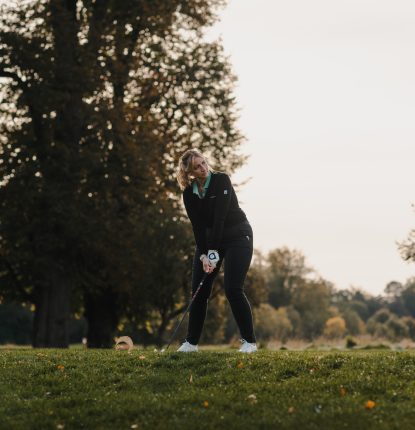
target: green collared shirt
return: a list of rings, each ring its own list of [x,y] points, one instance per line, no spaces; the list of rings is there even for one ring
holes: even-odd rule
[[[212,174],[210,170],[209,173],[203,188],[202,195],[199,194],[199,191],[196,179],[193,183],[193,193],[197,195],[200,198],[204,198],[205,195],[210,183]]]

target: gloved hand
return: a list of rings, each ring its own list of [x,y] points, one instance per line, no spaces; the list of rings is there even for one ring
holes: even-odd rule
[[[220,259],[218,251],[214,250],[208,250],[207,257],[209,261],[213,268],[215,268]]]
[[[214,268],[209,261],[209,260],[206,254],[202,254],[200,257],[200,261],[202,262],[203,266],[203,268],[204,272],[209,273],[213,272]]]

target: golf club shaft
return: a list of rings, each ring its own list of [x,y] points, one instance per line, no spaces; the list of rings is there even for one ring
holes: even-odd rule
[[[179,323],[175,329],[165,349],[164,350],[166,351],[170,345],[177,331],[181,325],[194,300],[202,286],[207,277],[209,273],[205,273],[202,278],[196,291],[193,296]]]

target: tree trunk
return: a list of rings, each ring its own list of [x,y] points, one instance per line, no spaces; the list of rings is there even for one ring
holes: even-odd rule
[[[55,255],[65,255],[59,262],[67,271],[71,268],[67,251],[74,240],[73,234],[65,227],[70,224],[71,213],[67,210],[63,212],[62,207],[73,208],[79,179],[76,168],[78,159],[78,149],[83,122],[82,99],[83,91],[79,60],[77,34],[79,27],[76,18],[76,0],[61,1],[53,0],[50,4],[52,31],[53,31],[55,60],[51,65],[55,81],[52,87],[56,88],[54,95],[58,101],[52,139],[54,144],[58,143],[59,151],[53,149],[40,154],[39,160],[45,184],[48,191],[45,195],[45,206],[49,208],[50,216],[46,218],[52,232],[49,239]],[[67,348],[69,344],[68,328],[70,313],[71,282],[67,280],[66,274],[56,273],[57,277],[48,271],[47,276],[52,278],[36,288],[33,340],[33,347],[50,347]],[[35,115],[34,123],[36,135],[43,143],[44,133],[41,121]],[[64,216],[68,217],[68,222],[64,221]],[[38,113],[33,110],[33,115]]]
[[[111,348],[114,344],[114,335],[115,335],[118,323],[117,300],[117,294],[109,290],[105,290],[95,294],[89,293],[85,293],[85,318],[87,319],[88,325],[87,344],[89,348]]]
[[[68,348],[69,344],[69,338],[68,329],[70,313],[70,292],[69,285],[65,282],[59,281],[52,285],[37,286],[35,296],[35,310],[33,330],[33,338],[32,343],[35,348],[53,347],[58,348]]]
[[[157,331],[157,336],[155,340],[158,347],[162,346],[164,343],[164,337],[168,323],[170,322],[170,319],[165,318],[163,314],[162,319],[162,321]]]

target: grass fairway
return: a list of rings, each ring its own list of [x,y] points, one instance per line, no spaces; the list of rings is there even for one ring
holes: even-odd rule
[[[411,352],[370,351],[332,352],[306,351],[263,351],[247,356],[234,351],[204,351],[194,354],[160,353],[134,349],[130,355],[126,351],[104,350],[58,350],[4,349],[0,352],[0,429],[227,429],[415,429],[415,354]]]

